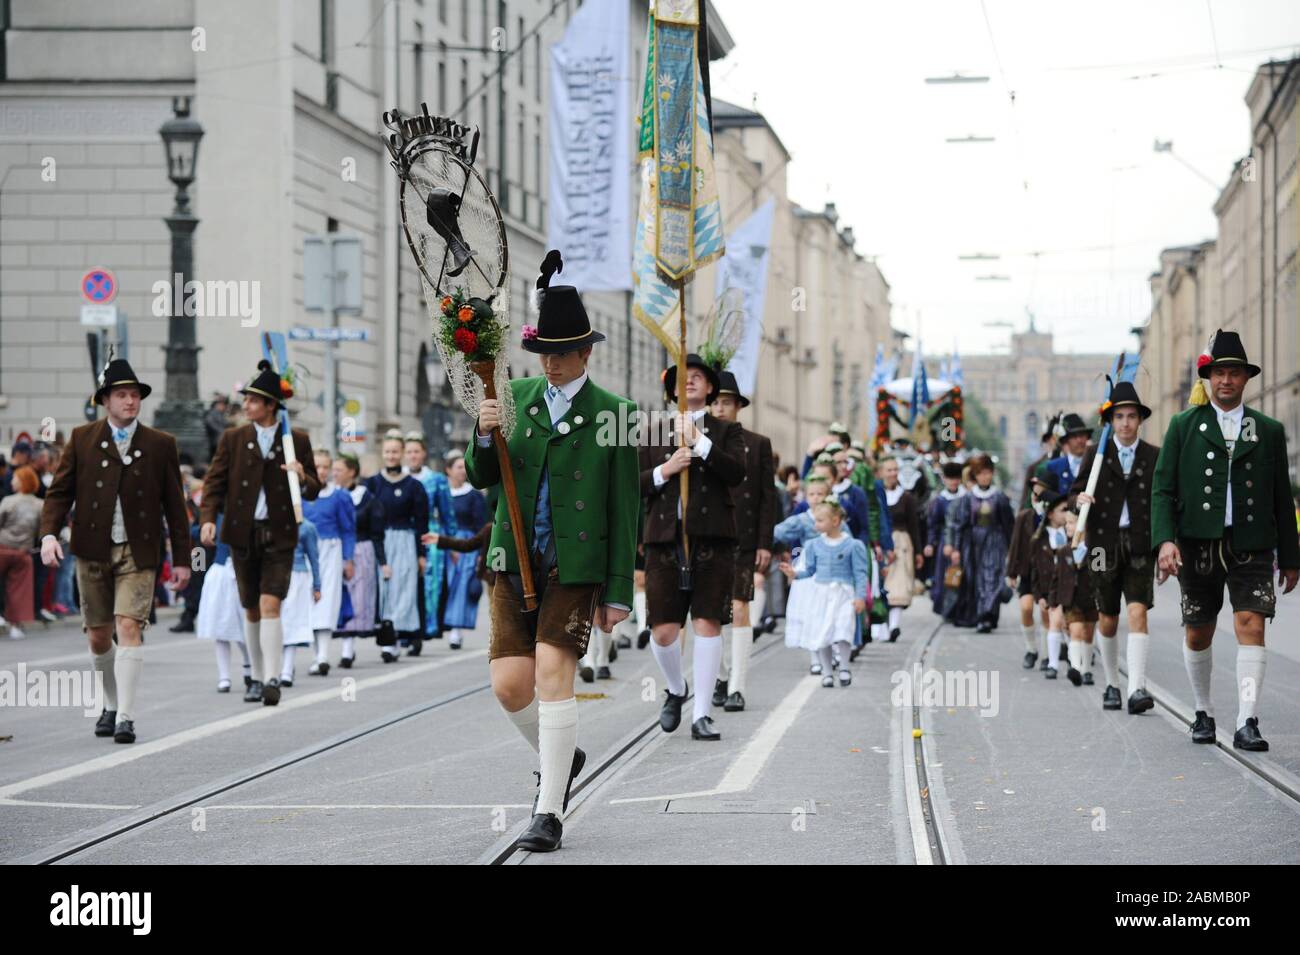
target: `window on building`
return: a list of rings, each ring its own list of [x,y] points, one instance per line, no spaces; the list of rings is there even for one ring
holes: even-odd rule
[[[532,36],[534,72],[534,83],[535,101],[539,103],[542,101],[542,60],[540,30]]]
[[[413,73],[414,77],[413,92],[413,106],[418,110],[419,104],[423,101],[424,91],[423,33],[423,28],[421,23],[417,21],[414,25],[415,37],[413,48]]]
[[[469,0],[460,0],[460,35],[462,40],[468,41],[469,37]]]
[[[525,119],[524,107],[520,103],[517,125],[518,159],[518,166],[517,171],[519,187],[519,191],[523,198],[522,207],[519,214],[521,219],[528,221],[528,194],[525,184],[526,152]]]
[[[1037,401],[1037,375],[1030,375],[1026,380],[1026,401],[1031,402]]]
[[[469,68],[467,59],[463,57],[460,60],[460,85],[459,108],[458,112],[462,112],[469,108],[468,77]]]
[[[999,436],[1005,439],[1008,433],[1008,422],[1007,417],[1004,415],[999,417]]]
[[[1036,412],[1029,412],[1025,418],[1025,425],[1026,437],[1031,440],[1036,440],[1040,435],[1039,418]]]
[[[334,0],[320,0],[321,61],[325,68],[325,104],[327,109],[333,110],[337,109],[337,75],[334,69],[335,62],[334,53]]]
[[[439,0],[438,5],[438,15],[439,23],[446,26],[447,20],[447,4],[446,0]]]

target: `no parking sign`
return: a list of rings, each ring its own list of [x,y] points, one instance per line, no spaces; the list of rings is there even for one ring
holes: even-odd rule
[[[111,303],[116,295],[117,289],[116,279],[112,272],[106,269],[95,268],[90,270],[83,275],[81,282],[81,289],[83,296],[88,303],[102,305]]]

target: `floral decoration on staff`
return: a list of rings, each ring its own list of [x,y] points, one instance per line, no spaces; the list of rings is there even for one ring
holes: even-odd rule
[[[445,350],[460,352],[467,362],[495,361],[501,349],[504,337],[503,329],[491,305],[482,298],[466,297],[464,289],[458,287],[440,300],[437,333]]]

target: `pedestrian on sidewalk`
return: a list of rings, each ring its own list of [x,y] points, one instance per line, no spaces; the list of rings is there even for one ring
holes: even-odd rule
[[[33,554],[41,521],[42,501],[34,494],[40,482],[34,470],[25,465],[17,469],[12,479],[12,492],[0,499],[0,578],[4,584],[5,602],[4,609],[9,625],[9,638],[17,640],[26,637],[21,625],[35,620],[33,593]]]
[[[1276,597],[1272,575],[1275,561],[1283,594],[1291,593],[1300,577],[1300,541],[1294,528],[1285,430],[1279,422],[1242,403],[1247,382],[1260,373],[1260,367],[1249,362],[1238,333],[1218,330],[1197,362],[1198,376],[1188,408],[1171,418],[1155,467],[1152,507],[1152,546],[1158,550],[1158,581],[1178,576],[1185,633],[1184,657],[1195,700],[1194,743],[1214,743],[1216,730],[1211,694],[1212,642],[1226,587],[1234,613],[1239,704],[1233,746],[1248,751],[1267,752],[1268,744],[1259,731],[1258,707],[1265,671],[1265,622],[1276,614]]]
[[[164,516],[172,554],[178,556],[169,587],[181,590],[188,584],[191,537],[175,437],[139,423],[142,402],[152,391],[123,359],[112,359],[99,376],[94,401],[106,408],[107,418],[74,428],[47,492],[41,518],[41,557],[44,567],[57,568],[65,557],[58,535],[73,510],[70,551],[77,559],[77,579],[94,671],[102,674],[105,704],[94,733],[125,744],[135,742],[136,701],[143,662],[142,643],[153,607],[155,578],[163,559]]]

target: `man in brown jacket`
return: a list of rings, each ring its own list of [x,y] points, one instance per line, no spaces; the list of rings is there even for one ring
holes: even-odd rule
[[[1127,648],[1128,686],[1127,712],[1136,715],[1154,707],[1154,700],[1145,687],[1145,670],[1149,645],[1147,612],[1153,605],[1155,562],[1152,555],[1151,526],[1153,477],[1160,449],[1138,438],[1139,427],[1152,411],[1142,403],[1132,382],[1116,383],[1100,417],[1113,428],[1102,453],[1102,464],[1093,496],[1085,492],[1098,448],[1091,444],[1070,489],[1080,504],[1090,504],[1085,536],[1099,622],[1101,656],[1107,685],[1103,693],[1103,709],[1120,710],[1117,631],[1122,597],[1126,608],[1129,633]]]
[[[720,740],[710,718],[711,688],[716,684],[722,653],[721,625],[731,620],[735,564],[736,531],[731,490],[745,479],[744,444],[740,429],[707,413],[720,387],[718,372],[693,353],[687,357],[686,394],[688,413],[673,418],[674,431],[686,446],[651,444],[640,447],[641,491],[647,510],[643,532],[648,617],[653,650],[668,687],[659,722],[664,732],[673,732],[679,724],[687,691],[677,639],[689,613],[695,633],[693,669],[697,690],[694,703],[692,739]],[[665,371],[664,384],[668,400],[676,402],[676,365]],[[681,515],[680,472],[689,471],[687,514]],[[689,565],[683,553],[683,529],[689,546]]]
[[[205,478],[201,504],[201,540],[206,547],[216,545],[216,515],[224,511],[221,540],[229,545],[242,607],[245,611],[245,641],[251,658],[252,680],[243,700],[276,706],[281,692],[277,674],[282,664],[283,644],[280,605],[288,592],[298,535],[298,520],[291,497],[288,472],[297,474],[303,499],[314,500],[322,487],[314,467],[304,468],[302,463],[314,461],[308,434],[295,428],[292,433],[295,459],[291,464],[285,458],[279,414],[280,402],[292,396],[292,389],[275,374],[268,361],[261,361],[256,378],[243,390],[243,411],[249,423],[224,431]]]
[[[737,542],[732,599],[732,622],[723,628],[723,664],[720,677],[715,685],[712,705],[723,707],[726,712],[740,712],[746,707],[744,694],[749,658],[754,639],[749,603],[756,597],[756,575],[765,575],[772,556],[773,534],[778,509],[772,448],[769,438],[743,427],[737,420],[738,412],[751,403],[740,391],[734,373],[725,370],[719,373],[721,386],[712,407],[713,416],[731,425],[742,435],[744,455],[744,476],[742,483],[730,489],[734,503]],[[730,645],[730,666],[726,666],[728,641]],[[762,615],[760,606],[754,616],[761,620]]]
[[[72,510],[71,553],[77,558],[76,569],[85,631],[88,636],[94,672],[102,674],[105,705],[95,727],[95,735],[126,743],[135,742],[135,703],[142,663],[142,631],[148,624],[165,535],[170,538],[173,569],[170,587],[183,590],[190,577],[190,537],[176,441],[171,435],[142,425],[138,419],[142,401],[152,390],[139,380],[125,359],[115,359],[101,372],[93,401],[106,406],[107,418],[74,428],[45,497],[40,526],[42,562],[54,568],[65,558],[57,536]]]

